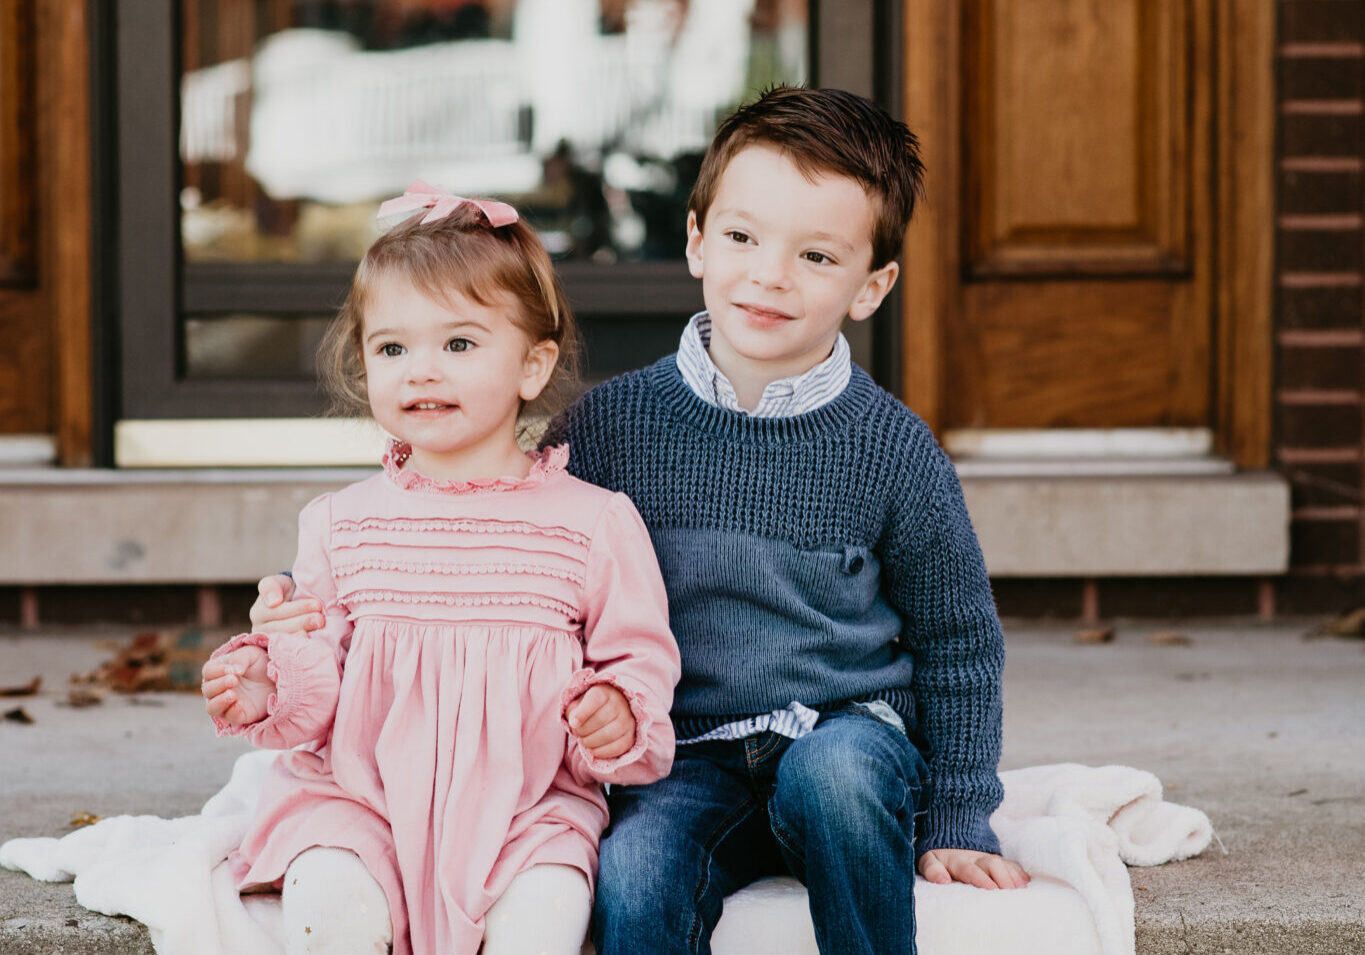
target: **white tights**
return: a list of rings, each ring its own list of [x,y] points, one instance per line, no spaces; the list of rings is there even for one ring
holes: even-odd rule
[[[348,850],[318,846],[300,853],[286,870],[282,892],[285,955],[387,955],[392,939],[392,929],[386,895],[356,854]]]
[[[354,853],[343,849],[319,847],[307,850],[295,858],[286,871],[282,895],[285,955],[385,955],[391,946],[392,930],[385,893]],[[561,865],[537,865],[517,875],[486,915],[483,955],[578,955],[586,935],[592,899],[586,879],[578,869]]]
[[[586,936],[591,909],[591,895],[586,878],[578,869],[566,865],[544,864],[531,867],[515,876],[503,894],[486,915],[483,955],[579,955]]]

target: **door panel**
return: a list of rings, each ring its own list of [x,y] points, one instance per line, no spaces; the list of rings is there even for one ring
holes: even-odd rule
[[[1008,428],[1209,426],[1213,411],[1213,185],[1211,177],[1213,63],[1212,0],[981,0],[957,3],[922,0],[909,6],[907,120],[921,132],[929,160],[927,221],[911,226],[907,273],[906,398],[938,428]]]
[[[1046,0],[1034,3],[1000,0],[969,4],[966,25],[966,165],[969,221],[967,266],[972,278],[1090,273],[1110,275],[1179,274],[1189,272],[1188,111],[1190,64],[1185,52],[1185,3],[1178,0]]]

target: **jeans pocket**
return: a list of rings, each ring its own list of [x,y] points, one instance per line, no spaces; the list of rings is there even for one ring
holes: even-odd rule
[[[884,700],[873,700],[854,703],[853,706],[863,711],[882,722],[896,729],[902,734],[907,734],[905,722],[901,716]]]

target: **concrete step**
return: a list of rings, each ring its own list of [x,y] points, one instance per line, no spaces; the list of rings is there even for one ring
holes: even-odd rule
[[[1314,622],[1200,624],[1183,630],[1190,643],[1154,644],[1147,637],[1166,623],[1121,622],[1113,643],[1078,646],[1068,625],[1007,624],[1005,769],[1054,762],[1131,765],[1154,772],[1166,784],[1166,798],[1207,811],[1223,844],[1183,863],[1130,871],[1137,905],[1137,951],[1142,955],[1349,955],[1365,950],[1365,736],[1365,642],[1306,637]],[[243,744],[214,738],[194,695],[156,694],[138,702],[117,697],[91,709],[61,707],[65,676],[92,669],[109,654],[94,639],[126,636],[129,631],[97,630],[0,633],[0,684],[18,683],[41,673],[47,682],[40,697],[3,702],[23,705],[36,721],[31,726],[0,721],[0,837],[64,834],[74,812],[178,814],[194,812],[223,782]],[[70,886],[40,884],[16,873],[0,871],[0,955],[151,953],[146,933],[138,923],[95,915],[75,905]]]
[[[373,473],[373,469],[273,469],[89,470],[0,468],[0,526],[5,529],[7,547],[0,549],[0,584],[252,584],[264,573],[293,564],[298,511],[310,498]],[[1281,574],[1288,567],[1290,506],[1287,481],[1272,473],[1039,474],[1017,469],[984,471],[964,461],[962,482],[967,503],[992,577],[1221,576]]]

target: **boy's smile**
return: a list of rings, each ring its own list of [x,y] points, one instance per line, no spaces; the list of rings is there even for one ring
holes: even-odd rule
[[[687,254],[691,274],[703,280],[703,297],[712,321],[710,356],[731,382],[742,407],[753,408],[769,382],[805,373],[829,356],[845,317],[860,321],[872,315],[895,281],[899,266],[893,262],[871,270],[874,203],[857,181],[838,174],[819,174],[810,179],[778,148],[760,142],[740,150],[726,166],[703,224],[689,212]]]

